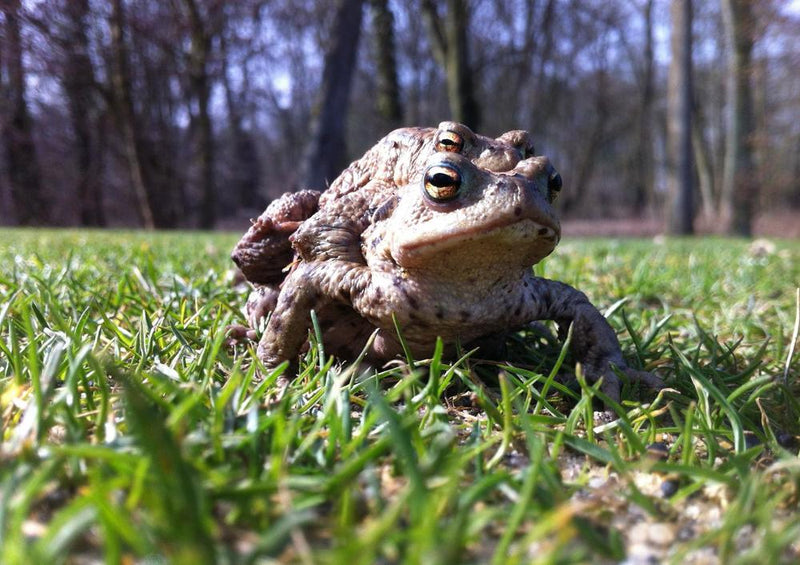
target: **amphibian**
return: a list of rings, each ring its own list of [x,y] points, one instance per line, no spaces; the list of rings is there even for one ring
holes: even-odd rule
[[[552,205],[562,187],[561,178],[546,156],[536,156],[528,132],[515,130],[494,139],[476,134],[464,125],[445,121],[436,128],[405,128],[393,131],[351,165],[323,193],[309,190],[286,194],[269,205],[237,245],[231,256],[255,289],[247,305],[248,322],[256,328],[271,311],[258,346],[258,356],[268,368],[287,360],[294,364],[307,341],[312,309],[317,313],[327,351],[343,359],[356,358],[375,329],[379,330],[366,356],[372,362],[381,362],[402,354],[395,327],[395,320],[414,356],[429,357],[438,335],[451,350],[458,343],[465,347],[490,336],[525,326],[535,320],[554,320],[561,326],[572,324],[571,350],[591,383],[603,377],[603,391],[618,400],[620,383],[612,365],[631,379],[658,389],[662,381],[652,374],[630,368],[624,360],[614,331],[583,293],[563,283],[534,276],[531,267],[553,251],[560,239],[560,223]]]

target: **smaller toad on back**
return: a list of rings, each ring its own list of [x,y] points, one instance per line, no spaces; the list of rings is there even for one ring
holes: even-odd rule
[[[584,294],[563,283],[535,277],[530,267],[552,252],[560,239],[560,225],[552,206],[561,188],[561,179],[546,157],[535,156],[527,131],[510,131],[495,139],[475,134],[460,123],[444,122],[436,129],[402,128],[389,134],[348,167],[323,194],[309,190],[286,194],[269,205],[236,246],[231,256],[255,289],[247,304],[248,321],[255,329],[271,311],[258,347],[258,356],[268,368],[287,360],[294,364],[307,339],[312,308],[318,316],[326,350],[342,358],[355,359],[377,327],[377,334],[366,355],[372,361],[388,360],[403,353],[395,332],[395,319],[414,356],[429,357],[438,336],[452,350],[457,343],[465,345],[544,319],[555,320],[562,328],[572,324],[571,349],[591,383],[603,377],[602,390],[613,399],[619,399],[620,381],[613,368],[656,389],[662,385],[656,376],[627,367],[613,330]]]

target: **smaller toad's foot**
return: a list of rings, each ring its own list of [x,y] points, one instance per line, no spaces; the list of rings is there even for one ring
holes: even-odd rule
[[[252,328],[239,324],[231,324],[225,327],[226,337],[224,345],[229,348],[233,348],[239,345],[252,341],[257,341],[258,337],[257,332]]]

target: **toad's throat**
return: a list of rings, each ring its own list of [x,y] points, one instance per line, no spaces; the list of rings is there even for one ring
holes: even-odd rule
[[[496,262],[503,262],[509,259],[508,255],[512,254],[523,263],[533,264],[550,253],[558,244],[560,237],[560,228],[559,223],[548,218],[544,221],[538,221],[528,218],[498,218],[489,222],[468,226],[458,223],[426,233],[425,231],[408,233],[396,240],[392,255],[399,265],[405,267],[415,266],[421,260],[446,252],[469,253],[474,250],[495,250]]]

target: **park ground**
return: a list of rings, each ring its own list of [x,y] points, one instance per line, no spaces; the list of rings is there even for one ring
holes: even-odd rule
[[[626,385],[622,404],[612,403],[586,382],[561,345],[527,332],[511,336],[507,363],[485,362],[473,351],[452,363],[440,358],[404,360],[371,374],[330,358],[316,338],[284,395],[274,394],[278,373],[260,373],[253,346],[226,347],[225,325],[241,321],[247,287],[234,285],[227,255],[239,234],[32,230],[0,230],[0,562],[7,563],[601,563],[794,563],[800,559],[800,445],[800,364],[797,343],[800,242],[791,239],[655,238],[578,237],[567,222],[563,245],[535,271],[583,289],[609,318],[632,365],[660,374],[668,387],[658,394]]]

